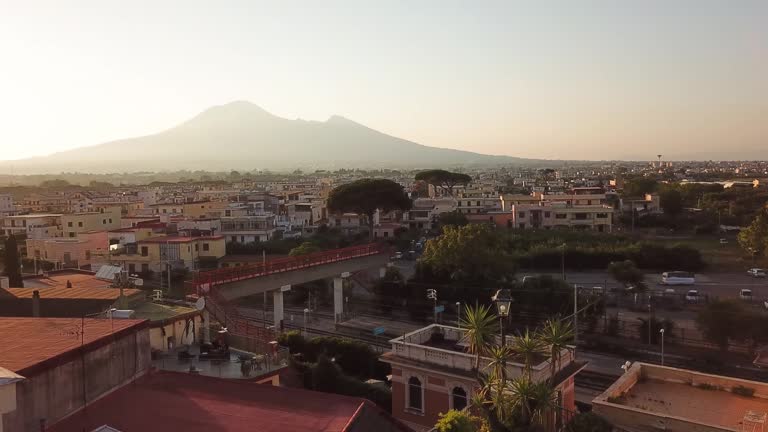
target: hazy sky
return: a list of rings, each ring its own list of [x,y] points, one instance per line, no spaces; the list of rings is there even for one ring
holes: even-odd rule
[[[768,109],[768,0],[517,1],[367,1],[278,1],[0,0],[0,159],[13,159],[150,133],[173,126],[212,105],[247,99],[282,117],[321,120],[336,113],[384,132],[428,145],[526,157],[597,159],[617,158],[652,159],[656,153],[685,158],[729,154],[768,158]]]

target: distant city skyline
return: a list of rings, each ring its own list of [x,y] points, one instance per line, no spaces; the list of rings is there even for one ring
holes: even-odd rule
[[[248,100],[281,117],[324,121],[337,114],[380,131],[424,145],[527,158],[597,160],[618,159],[655,160],[658,153],[666,159],[767,159],[768,142],[768,1],[737,2],[680,0],[675,2],[569,1],[535,2],[491,1],[476,3],[457,1],[389,2],[329,1],[325,2],[191,1],[0,1],[0,49],[5,61],[0,76],[0,160],[18,159],[158,132],[172,127],[211,106],[238,100]]]

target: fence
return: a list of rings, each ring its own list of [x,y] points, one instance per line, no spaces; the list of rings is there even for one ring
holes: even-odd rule
[[[200,289],[207,290],[214,286],[281,272],[296,270],[341,261],[384,253],[388,251],[388,245],[380,243],[373,243],[365,245],[349,247],[327,251],[318,252],[300,256],[275,259],[266,262],[203,272],[197,274],[192,282],[193,287],[199,291]]]

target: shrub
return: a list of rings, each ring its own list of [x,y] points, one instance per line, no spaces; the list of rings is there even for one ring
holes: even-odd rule
[[[435,430],[438,432],[476,432],[482,428],[482,420],[478,417],[473,416],[469,413],[465,411],[449,410],[446,414],[441,414],[438,421],[435,426]]]

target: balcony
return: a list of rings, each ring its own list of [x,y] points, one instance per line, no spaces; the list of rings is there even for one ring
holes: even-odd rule
[[[391,354],[396,358],[400,358],[418,363],[422,366],[431,365],[449,369],[453,371],[462,371],[473,374],[476,356],[468,352],[468,346],[462,341],[465,330],[455,327],[433,324],[389,341],[392,347]],[[549,357],[542,355],[531,369],[531,376],[534,381],[538,382],[549,378],[551,373]],[[519,362],[511,361],[507,365],[508,376],[512,379],[522,376],[524,371],[525,365]],[[558,371],[562,370],[575,359],[575,351],[570,349],[564,349],[561,354],[561,360]],[[480,358],[480,370],[486,370],[490,361],[488,358]],[[434,333],[442,333],[442,338],[436,340],[432,337]],[[501,340],[497,338],[497,344]]]

